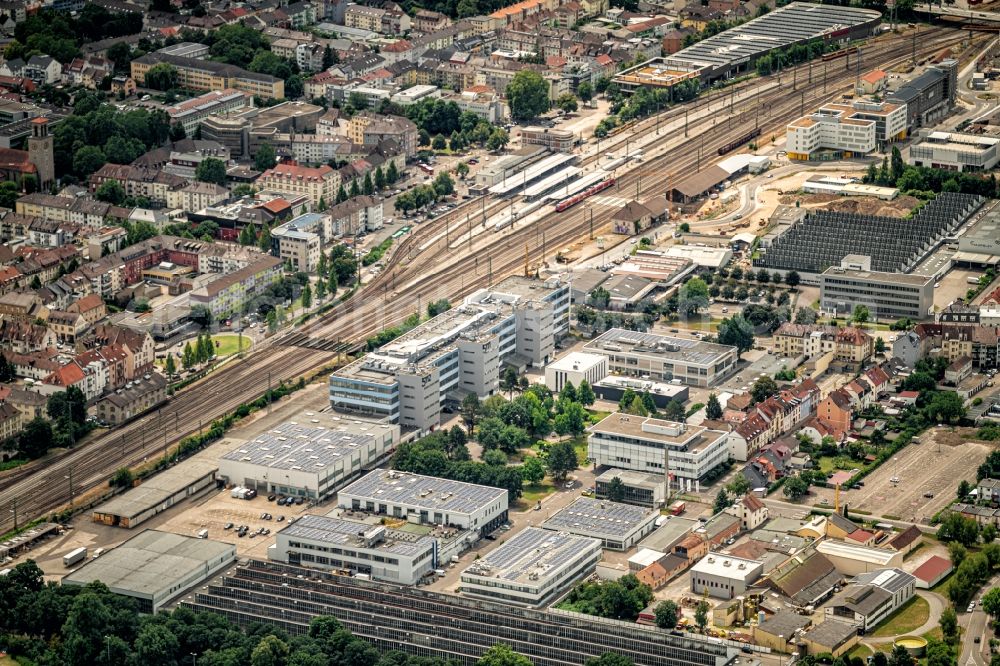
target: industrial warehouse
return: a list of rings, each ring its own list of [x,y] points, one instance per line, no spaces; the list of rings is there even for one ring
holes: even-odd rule
[[[503,489],[396,471],[379,469],[371,472],[338,492],[338,503],[343,508],[397,518],[418,524],[430,524],[456,527],[482,534],[489,534],[508,519],[508,492]]]
[[[219,476],[231,484],[259,490],[314,499],[326,497],[346,482],[389,454],[399,440],[399,426],[322,415],[322,419],[307,413],[310,423],[287,422],[278,424],[254,438],[239,445],[219,459]]]
[[[873,34],[881,19],[881,14],[876,11],[850,7],[794,2],[746,23],[707,38],[672,55],[622,71],[613,79],[625,90],[633,90],[639,87],[671,87],[695,74],[704,84],[731,77],[752,69],[758,59],[776,50],[817,40],[827,43],[844,44]]]

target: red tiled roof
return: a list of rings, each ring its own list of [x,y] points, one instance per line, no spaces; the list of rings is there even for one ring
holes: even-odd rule
[[[952,563],[947,559],[937,555],[933,555],[916,569],[911,573],[917,578],[924,581],[934,581],[953,567]]]
[[[68,387],[74,385],[83,380],[85,376],[79,365],[75,362],[71,362],[61,367],[45,378],[44,383]]]
[[[874,70],[866,74],[861,77],[863,81],[874,84],[882,80],[886,77],[886,73],[881,70]]]
[[[874,534],[865,530],[860,529],[846,535],[846,538],[863,544],[866,543],[874,537]]]
[[[273,213],[277,214],[287,209],[290,205],[290,203],[284,199],[279,197],[271,200],[263,204],[261,207]]]

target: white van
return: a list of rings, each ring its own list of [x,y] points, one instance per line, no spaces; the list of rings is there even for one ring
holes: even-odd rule
[[[199,539],[207,539],[209,533],[207,529],[203,529],[199,531],[197,535]]]

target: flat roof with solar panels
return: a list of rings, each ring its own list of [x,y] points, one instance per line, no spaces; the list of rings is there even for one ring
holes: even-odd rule
[[[414,522],[448,525],[485,532],[495,529],[506,520],[508,509],[508,493],[506,489],[393,470],[376,469],[340,490],[338,494],[338,503],[342,508],[400,518]]]
[[[462,593],[509,603],[533,606],[542,604],[552,599],[578,579],[592,572],[601,556],[601,540],[573,535],[563,532],[556,532],[536,527],[527,527],[469,566],[461,573]]]
[[[557,512],[543,523],[542,527],[551,530],[600,539],[606,549],[625,550],[653,531],[659,512],[642,507],[610,501],[579,497],[573,503]]]

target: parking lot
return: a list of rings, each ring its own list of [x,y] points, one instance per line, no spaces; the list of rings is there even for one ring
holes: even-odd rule
[[[886,517],[913,522],[928,522],[933,515],[945,507],[954,499],[957,486],[961,478],[974,482],[977,467],[983,462],[990,448],[981,443],[964,441],[961,433],[948,428],[936,428],[922,435],[920,444],[911,444],[864,479],[864,487],[841,492],[840,502],[854,509],[867,512],[874,518]],[[832,506],[835,492],[831,489],[819,489],[815,491],[817,499],[826,499]]]

